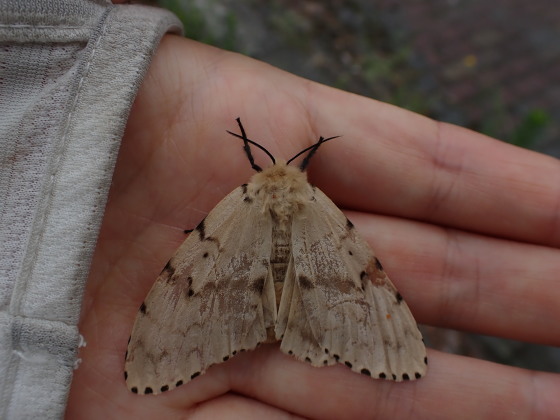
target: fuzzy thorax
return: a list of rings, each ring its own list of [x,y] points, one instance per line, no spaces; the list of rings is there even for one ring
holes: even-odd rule
[[[249,190],[257,199],[262,201],[263,212],[269,211],[281,223],[289,221],[292,217],[310,198],[311,188],[307,181],[306,173],[295,167],[287,165],[285,161],[278,161],[275,165],[253,175],[248,186]]]

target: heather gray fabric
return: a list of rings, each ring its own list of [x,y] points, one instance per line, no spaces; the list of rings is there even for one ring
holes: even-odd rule
[[[166,31],[181,32],[180,23],[170,12],[153,8],[129,5],[115,6],[101,0],[0,0],[0,419],[59,418],[63,415],[80,337],[77,327],[83,291],[103,212],[120,141],[131,104],[159,40]]]

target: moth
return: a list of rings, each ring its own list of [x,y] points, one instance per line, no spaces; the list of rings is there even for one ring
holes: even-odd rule
[[[191,233],[163,269],[138,312],[125,356],[125,380],[130,391],[141,394],[156,394],[174,389],[202,374],[212,365],[224,362],[240,352],[254,349],[263,343],[280,341],[280,351],[318,367],[342,363],[353,371],[373,377],[397,381],[418,379],[427,372],[427,357],[421,334],[407,305],[366,242],[359,236],[353,224],[322,191],[308,183],[305,170],[311,158],[322,144],[334,138],[322,138],[287,161],[277,160],[263,147],[248,138],[238,117],[241,134],[229,133],[243,140],[244,150],[252,167],[257,172],[248,183],[237,188],[224,198]],[[260,148],[271,158],[273,165],[264,170],[254,163],[250,145]],[[299,168],[288,164],[306,152]]]

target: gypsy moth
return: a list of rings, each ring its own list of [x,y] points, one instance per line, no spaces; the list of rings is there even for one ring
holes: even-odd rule
[[[163,269],[137,314],[125,358],[125,378],[130,391],[142,394],[155,394],[173,389],[204,373],[211,365],[223,362],[241,351],[254,349],[261,343],[279,341],[281,351],[316,366],[343,364],[356,372],[377,378],[399,381],[417,379],[425,374],[427,367],[426,351],[415,321],[408,307],[366,242],[358,236],[353,225],[324,193],[307,182],[305,169],[310,159],[321,145],[332,138],[323,138],[288,161],[277,161],[265,148],[248,139],[238,118],[241,135],[230,133],[243,140],[245,153],[256,173],[247,184],[240,186],[223,199],[192,232]],[[263,171],[254,161],[249,145],[262,148],[274,164]],[[307,152],[299,167],[289,166],[290,162]]]

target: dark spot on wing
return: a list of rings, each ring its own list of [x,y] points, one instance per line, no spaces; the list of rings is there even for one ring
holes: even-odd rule
[[[336,354],[333,355],[333,356],[336,361],[338,362],[340,358],[340,356]]]
[[[361,286],[362,291],[365,291],[366,289],[367,284],[370,282],[370,278],[369,274],[365,271],[362,271],[360,274]]]
[[[424,359],[424,362],[427,366],[428,364],[428,359],[426,356]]]
[[[350,361],[345,361],[345,365],[350,368],[352,368],[352,363],[348,362]]]
[[[353,223],[347,218],[346,219],[346,225],[348,229],[353,229],[354,227]]]
[[[422,375],[420,373],[416,372],[415,373],[415,377],[416,379],[420,379]]]
[[[180,380],[176,382],[175,386],[178,387],[182,385],[184,383],[182,382],[184,381]]]
[[[200,374],[200,372],[195,372],[195,373],[191,375],[191,379],[193,379],[199,376]]]
[[[405,380],[410,380],[409,375],[406,373],[402,375],[402,379]]]
[[[204,240],[206,235],[205,232],[205,219],[204,219],[196,226],[195,230],[198,231],[199,235],[200,241],[203,241]]]
[[[242,185],[241,186],[242,190],[243,200],[245,202],[251,203],[253,200],[252,198],[247,195],[247,188],[248,184],[244,184]]]
[[[193,232],[194,229],[185,229],[184,232],[186,234],[191,234],[189,233]]]
[[[351,257],[353,255],[352,251],[348,251],[348,253]]]
[[[124,371],[124,375],[125,381],[127,380],[128,376],[128,375],[127,371]]]
[[[392,374],[393,381],[394,380],[398,379],[397,378],[395,374]]]
[[[164,268],[160,274],[167,273],[169,274],[169,278],[170,277],[174,274],[175,270],[171,265],[171,261],[168,261]]]
[[[132,387],[131,389],[131,393],[132,392],[136,394],[138,393],[138,391],[137,387]]]
[[[209,254],[207,253],[209,252],[205,252],[203,255],[203,258],[207,258]]]
[[[161,387],[160,390],[161,392],[165,392],[169,390],[169,386],[167,385],[165,385]]]
[[[314,286],[312,281],[307,277],[303,275],[300,275],[298,278],[299,284],[301,288],[305,290],[309,290],[313,288]]]
[[[192,290],[192,286],[193,280],[191,276],[188,276],[187,279],[187,285],[186,292],[188,297],[190,297],[194,295],[194,291]]]
[[[384,270],[382,265],[378,258],[375,258],[375,264],[376,268],[380,271],[383,271]]]
[[[152,394],[153,392],[152,388],[150,387],[146,387],[144,393],[147,394]]]
[[[232,355],[236,355],[237,353],[237,352],[235,349],[232,353]]]
[[[265,277],[258,277],[251,285],[251,290],[252,290],[260,296],[263,293],[264,289],[265,281]]]
[[[397,302],[398,303],[400,304],[403,300],[403,297],[402,296],[398,291],[395,296],[396,296]]]
[[[380,379],[381,378],[382,379],[386,379],[386,374],[383,372],[378,375]]]
[[[325,354],[329,354],[329,351],[326,347],[324,350]]]
[[[128,356],[128,348],[125,353],[125,362]],[[126,375],[126,372],[125,373]]]
[[[128,344],[130,344],[131,338],[131,337],[130,335],[127,343]]]
[[[293,355],[293,351],[291,350],[289,350],[288,353],[289,355]]]
[[[143,301],[140,307],[140,311],[142,314],[146,314],[146,306],[144,302]]]
[[[371,372],[367,369],[363,368],[364,369],[361,369],[360,373],[365,374],[363,375],[371,376]]]
[[[311,363],[311,359],[308,357],[306,357],[305,360],[306,362]]]
[[[225,362],[225,361],[229,360],[229,355],[227,355],[223,357],[223,361]]]

